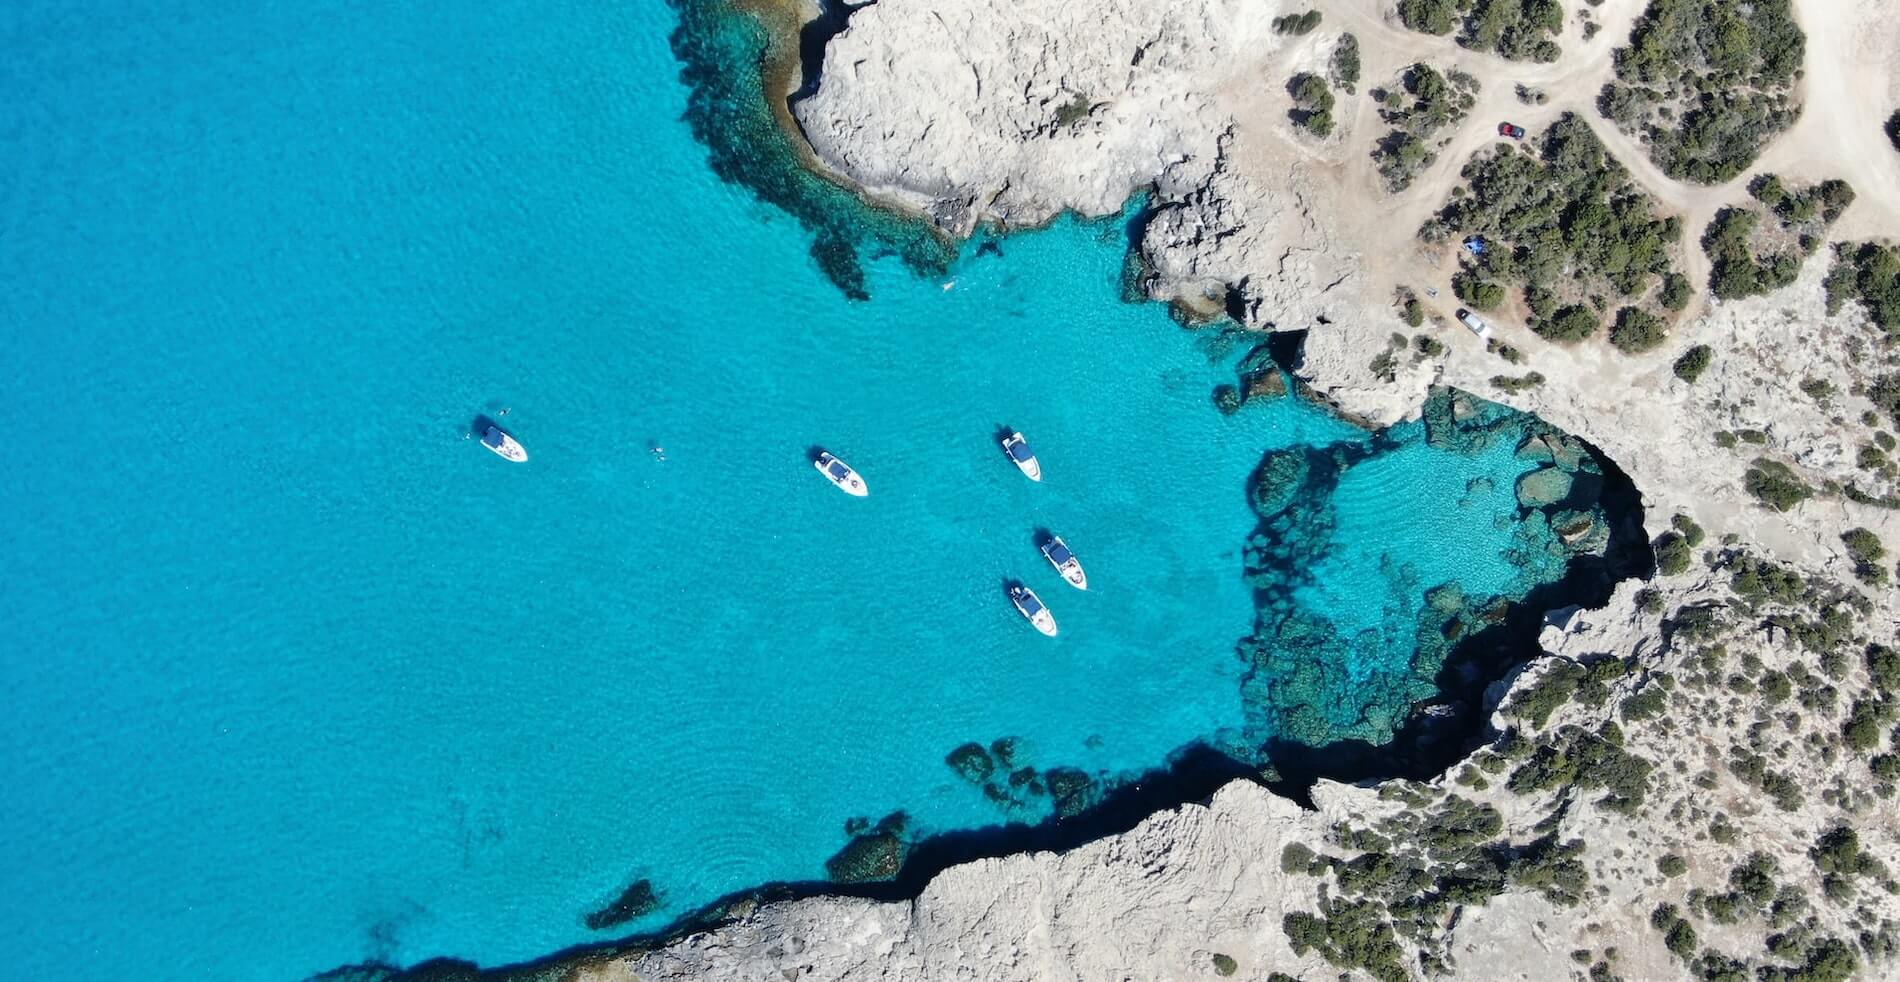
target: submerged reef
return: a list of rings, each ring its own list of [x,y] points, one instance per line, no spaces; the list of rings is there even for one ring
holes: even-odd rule
[[[896,255],[920,275],[940,275],[957,253],[957,246],[925,222],[872,207],[852,191],[821,176],[805,147],[791,135],[797,128],[788,111],[800,65],[801,18],[791,5],[770,0],[670,0],[680,20],[669,41],[689,92],[685,117],[696,139],[707,147],[710,166],[723,181],[747,188],[761,200],[796,218],[813,236],[811,254],[820,271],[852,300],[870,299],[863,269],[864,255]],[[822,19],[808,30],[823,31],[829,22]]]
[[[1334,494],[1345,471],[1403,447],[1407,438],[1391,431],[1376,434],[1369,442],[1270,451],[1253,474],[1248,497],[1260,521],[1246,548],[1247,575],[1255,590],[1256,630],[1239,648],[1250,669],[1243,686],[1252,733],[1279,746],[1321,747],[1346,741],[1389,743],[1414,706],[1440,697],[1442,671],[1461,641],[1507,623],[1512,607],[1536,587],[1560,578],[1574,559],[1604,557],[1612,524],[1603,507],[1603,470],[1597,457],[1579,441],[1526,414],[1451,389],[1437,389],[1428,398],[1421,423],[1428,446],[1469,457],[1492,451],[1512,440],[1516,456],[1531,468],[1519,479],[1509,558],[1518,572],[1515,583],[1499,594],[1475,595],[1461,582],[1419,583],[1410,567],[1381,562],[1390,591],[1385,622],[1377,629],[1343,626],[1305,597],[1314,584],[1313,570],[1334,546]],[[1469,708],[1444,704],[1431,710],[1441,720]],[[1467,481],[1467,493],[1489,492],[1489,477]],[[1455,508],[1447,521],[1461,520]]]
[[[985,798],[1015,818],[1032,820],[1052,814],[1059,817],[1072,817],[1085,811],[1096,802],[1102,789],[1115,783],[1113,777],[1105,773],[1093,775],[1076,767],[1056,766],[1038,770],[1016,737],[1001,737],[986,746],[978,742],[961,744],[946,755],[945,762],[961,779],[980,788]]]
[[[907,846],[905,835],[909,825],[908,816],[900,810],[886,816],[874,825],[863,819],[854,819],[847,822],[846,829],[851,838],[845,847],[825,863],[827,874],[834,883],[857,883],[892,879],[902,867]]]
[[[615,900],[603,907],[587,914],[583,919],[586,926],[593,930],[601,930],[617,926],[642,917],[658,909],[663,903],[662,898],[648,879],[642,878],[630,884]]]

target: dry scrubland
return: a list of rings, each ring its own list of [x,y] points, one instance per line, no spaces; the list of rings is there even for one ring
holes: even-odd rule
[[[656,950],[607,953],[568,964],[574,978],[1329,978],[1828,979],[1900,976],[1900,646],[1894,551],[1900,548],[1900,281],[1900,137],[1900,1],[1578,0],[1184,0],[879,0],[827,44],[820,88],[792,109],[817,158],[841,180],[962,234],[978,223],[1034,224],[1065,208],[1102,215],[1145,186],[1158,206],[1139,245],[1141,287],[1194,320],[1308,332],[1300,376],[1347,412],[1380,423],[1415,414],[1430,386],[1451,385],[1527,409],[1605,449],[1644,491],[1662,570],[1651,583],[1625,583],[1607,609],[1560,615],[1542,639],[1548,655],[1493,689],[1495,739],[1433,782],[1316,787],[1310,811],[1245,782],[1072,852],[989,859],[944,871],[916,901],[894,904],[832,898],[741,908],[726,924]],[[1450,319],[1458,305],[1481,309],[1496,331],[1488,346]],[[1497,136],[1505,119],[1529,131],[1521,144]]]

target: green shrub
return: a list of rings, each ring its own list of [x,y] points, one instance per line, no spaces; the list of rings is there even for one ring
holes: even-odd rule
[[[1668,853],[1659,858],[1657,865],[1659,870],[1663,875],[1673,878],[1684,874],[1687,870],[1687,863],[1680,855],[1673,853]]]
[[[1884,567],[1878,566],[1879,562],[1886,555],[1884,547],[1877,535],[1865,528],[1854,528],[1842,534],[1841,538],[1847,549],[1850,558],[1856,565],[1855,573],[1863,582],[1884,581]]]
[[[1554,39],[1562,30],[1563,7],[1554,0],[1401,0],[1397,8],[1401,23],[1410,29],[1443,36],[1459,29],[1458,42],[1465,47],[1481,51],[1493,51],[1507,59],[1546,63],[1556,61],[1561,52]]]
[[[1559,342],[1573,342],[1583,340],[1594,334],[1599,325],[1598,317],[1586,306],[1572,304],[1561,308],[1550,318],[1533,322],[1531,326],[1535,332],[1549,340]]]
[[[1211,958],[1212,964],[1216,974],[1222,977],[1228,977],[1234,975],[1238,968],[1238,963],[1234,958],[1222,953],[1212,953]]]
[[[1694,554],[1685,537],[1675,532],[1668,532],[1659,537],[1655,545],[1655,551],[1659,572],[1666,576],[1674,576],[1686,571],[1692,562]]]
[[[1680,311],[1686,308],[1693,295],[1694,289],[1689,279],[1678,273],[1671,272],[1665,275],[1659,299],[1660,303],[1666,308],[1673,311]]]
[[[1373,156],[1389,190],[1397,191],[1409,186],[1416,173],[1436,160],[1434,137],[1442,128],[1463,119],[1475,100],[1470,93],[1461,90],[1442,74],[1424,62],[1406,67],[1400,74],[1398,89],[1374,90],[1380,101],[1380,118],[1393,128],[1376,145]]]
[[[1494,282],[1484,280],[1469,273],[1461,273],[1453,278],[1454,292],[1473,308],[1480,311],[1492,311],[1502,305],[1506,298],[1505,288]]]
[[[1613,724],[1607,724],[1602,732],[1592,733],[1575,726],[1564,726],[1553,739],[1540,745],[1520,767],[1512,773],[1506,785],[1517,794],[1567,787],[1607,790],[1606,796],[1597,802],[1599,806],[1626,816],[1634,814],[1646,797],[1649,775],[1654,766],[1647,759],[1624,751]]]
[[[1553,903],[1574,907],[1580,902],[1588,884],[1587,870],[1577,858],[1584,850],[1584,843],[1578,839],[1560,843],[1553,833],[1516,850],[1506,869],[1506,875],[1511,884],[1537,890]]]
[[[1763,294],[1788,285],[1798,276],[1801,260],[1799,253],[1784,252],[1758,257],[1752,245],[1760,219],[1754,211],[1725,207],[1712,221],[1702,240],[1702,247],[1711,259],[1710,290],[1718,299],[1734,299]]]
[[[1871,321],[1884,332],[1889,341],[1900,342],[1900,248],[1873,243],[1842,243],[1836,247],[1834,263],[1825,284],[1829,313],[1835,313],[1848,299],[1860,303]],[[1896,391],[1883,408],[1900,421],[1900,391]]]
[[[1610,334],[1610,340],[1618,348],[1628,354],[1642,353],[1660,346],[1666,338],[1666,328],[1662,319],[1636,307],[1626,306],[1620,309]]]
[[[1874,855],[1863,850],[1855,830],[1845,825],[1836,825],[1823,832],[1809,851],[1809,855],[1818,870],[1824,873],[1853,877],[1865,874],[1880,874],[1885,868]]]
[[[1406,27],[1414,30],[1437,35],[1449,34],[1456,24],[1459,6],[1456,0],[1400,0],[1397,10],[1401,21]]]
[[[1878,377],[1870,385],[1867,392],[1868,398],[1894,419],[1896,423],[1900,423],[1900,373],[1890,373]]]
[[[1322,13],[1317,10],[1310,10],[1303,13],[1288,15],[1276,18],[1273,22],[1273,28],[1278,33],[1302,36],[1316,29],[1322,19]]]
[[[1331,133],[1334,123],[1332,112],[1335,102],[1325,79],[1313,73],[1300,73],[1289,80],[1289,91],[1293,97],[1295,108],[1290,114],[1296,126],[1323,138]]]
[[[1420,301],[1415,297],[1408,296],[1403,303],[1401,312],[1403,320],[1411,327],[1416,328],[1422,326],[1424,319],[1424,308]]]
[[[1584,667],[1568,661],[1555,662],[1534,686],[1520,694],[1510,705],[1509,712],[1530,722],[1533,727],[1543,728],[1553,712],[1571,699],[1585,675]]]
[[[1331,964],[1344,969],[1360,968],[1382,982],[1402,982],[1410,977],[1406,969],[1404,951],[1396,942],[1390,925],[1384,918],[1382,905],[1370,900],[1349,901],[1335,898],[1321,901],[1321,915],[1304,912],[1288,913],[1283,919],[1283,929],[1295,954],[1301,956],[1314,949]]]
[[[1553,38],[1562,30],[1563,10],[1557,0],[1477,0],[1465,22],[1465,29],[1458,42],[1476,51],[1493,51],[1507,59],[1547,63],[1556,61],[1561,52]]]
[[[1745,473],[1744,484],[1748,493],[1764,504],[1776,510],[1785,512],[1813,495],[1813,489],[1801,481],[1787,465],[1764,458],[1756,458]]]
[[[1688,515],[1678,513],[1672,519],[1672,527],[1682,534],[1687,545],[1692,548],[1700,546],[1705,540],[1706,536],[1705,530]]]
[[[1651,685],[1624,699],[1620,705],[1620,710],[1625,721],[1634,722],[1646,720],[1660,715],[1666,708],[1667,696],[1665,690],[1659,685]]]
[[[1508,393],[1514,393],[1534,388],[1543,384],[1546,380],[1544,376],[1534,371],[1518,377],[1500,375],[1492,376],[1489,380],[1492,385]]]
[[[1712,350],[1708,344],[1699,344],[1687,350],[1674,364],[1674,374],[1680,379],[1693,385],[1712,363]]]
[[[1351,33],[1343,33],[1336,44],[1329,62],[1330,73],[1334,81],[1350,94],[1360,78],[1361,68],[1359,44],[1355,35]]]
[[[1853,704],[1848,717],[1842,727],[1842,734],[1847,747],[1857,752],[1864,752],[1880,746],[1886,725],[1893,719],[1893,704],[1889,702],[1860,699]]]

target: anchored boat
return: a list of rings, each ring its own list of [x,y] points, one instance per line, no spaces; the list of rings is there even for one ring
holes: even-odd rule
[[[489,425],[483,435],[481,441],[482,445],[507,460],[514,462],[524,462],[529,458],[525,448],[512,437],[494,425]]]
[[[1052,615],[1032,590],[1020,583],[1009,586],[1009,596],[1016,609],[1043,635],[1052,637],[1057,634],[1057,626]]]
[[[1041,552],[1067,583],[1080,590],[1087,590],[1087,577],[1079,561],[1072,553],[1060,537],[1052,537],[1041,545]]]
[[[868,495],[868,488],[856,471],[828,451],[821,451],[813,461],[815,468],[840,489],[853,496],[863,497]]]
[[[1032,481],[1040,481],[1041,477],[1040,465],[1020,431],[1013,431],[1001,440],[1001,447],[1022,473]]]

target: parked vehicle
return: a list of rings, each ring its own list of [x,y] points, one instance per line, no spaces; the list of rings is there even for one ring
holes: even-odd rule
[[[1456,312],[1457,319],[1480,338],[1487,340],[1491,338],[1491,329],[1487,323],[1470,310],[1460,307]]]
[[[1526,134],[1526,130],[1522,127],[1506,121],[1500,123],[1498,127],[1498,135],[1520,140],[1524,138]]]

